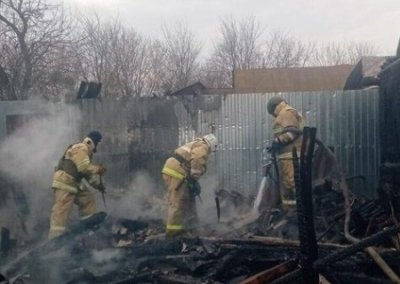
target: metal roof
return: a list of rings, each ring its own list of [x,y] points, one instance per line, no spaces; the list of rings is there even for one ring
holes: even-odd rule
[[[338,65],[336,66],[310,67],[292,68],[278,68],[264,69],[242,70],[234,70],[234,93],[258,93],[297,92],[320,91],[327,91],[342,90],[347,78],[354,67],[354,65]]]

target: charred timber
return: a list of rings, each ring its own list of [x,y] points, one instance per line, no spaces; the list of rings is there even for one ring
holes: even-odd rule
[[[318,284],[319,280],[318,275],[313,269],[312,264],[318,257],[318,248],[316,240],[314,225],[313,203],[312,190],[312,161],[315,143],[316,129],[314,128],[305,127],[303,131],[303,138],[300,159],[300,166],[297,154],[297,149],[294,147],[292,152],[293,156],[293,163],[296,192],[296,200],[298,223],[300,246],[300,251],[301,251],[299,264],[301,268],[302,275],[305,282],[310,283]]]

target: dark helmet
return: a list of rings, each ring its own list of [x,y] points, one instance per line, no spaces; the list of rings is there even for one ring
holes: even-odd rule
[[[271,98],[270,98],[267,104],[267,110],[269,114],[273,115],[276,107],[283,101],[286,101],[281,97],[276,96]]]
[[[91,139],[95,145],[96,148],[97,146],[97,145],[100,141],[101,143],[102,136],[100,132],[96,131],[92,131],[86,136]]]

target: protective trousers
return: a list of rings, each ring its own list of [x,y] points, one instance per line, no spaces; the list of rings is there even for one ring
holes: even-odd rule
[[[67,225],[69,216],[73,203],[79,206],[78,207],[80,220],[84,220],[92,216],[97,211],[94,197],[88,188],[84,188],[78,191],[77,195],[64,190],[58,189],[54,189],[55,195],[55,203],[52,209],[50,224],[50,229],[48,237],[50,239],[60,236],[64,232]]]
[[[278,159],[279,170],[279,174],[280,190],[282,203],[285,208],[289,210],[294,210],[296,205],[295,186],[294,178],[294,174],[293,159],[291,158],[284,159]]]
[[[188,186],[187,182],[183,182],[179,189],[178,187],[181,182],[181,180],[172,177],[167,175],[163,174],[163,179],[168,191],[168,212],[166,232],[166,237],[171,237],[181,235],[183,234],[191,228],[195,227],[198,222],[198,218],[196,206],[195,198],[189,194]]]

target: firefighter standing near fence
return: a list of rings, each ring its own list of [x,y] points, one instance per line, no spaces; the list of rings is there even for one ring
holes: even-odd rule
[[[274,117],[272,127],[274,138],[270,150],[277,155],[276,156],[278,162],[280,191],[283,208],[289,211],[293,211],[296,206],[293,158],[292,150],[295,146],[300,158],[300,154],[302,142],[302,135],[298,133],[302,131],[305,125],[305,121],[298,111],[292,107],[281,97],[272,97],[268,102],[267,107],[268,113]]]
[[[101,165],[96,165],[91,162],[92,154],[96,152],[98,146],[103,136],[97,131],[91,131],[82,142],[71,145],[67,148],[60,160],[53,177],[52,187],[55,194],[55,203],[52,209],[50,224],[50,228],[48,238],[50,239],[59,236],[64,232],[73,203],[78,205],[80,219],[84,220],[92,216],[97,211],[94,196],[82,181],[84,179],[93,187],[101,191],[106,190],[100,181],[99,176],[105,175],[106,169]]]
[[[166,162],[162,170],[163,179],[168,191],[168,213],[166,231],[166,237],[173,237],[181,235],[186,233],[195,226],[198,220],[195,197],[200,194],[201,189],[198,181],[203,174],[207,171],[207,163],[209,154],[216,151],[218,141],[214,134],[208,134],[203,137],[188,143],[176,149],[173,155]]]

